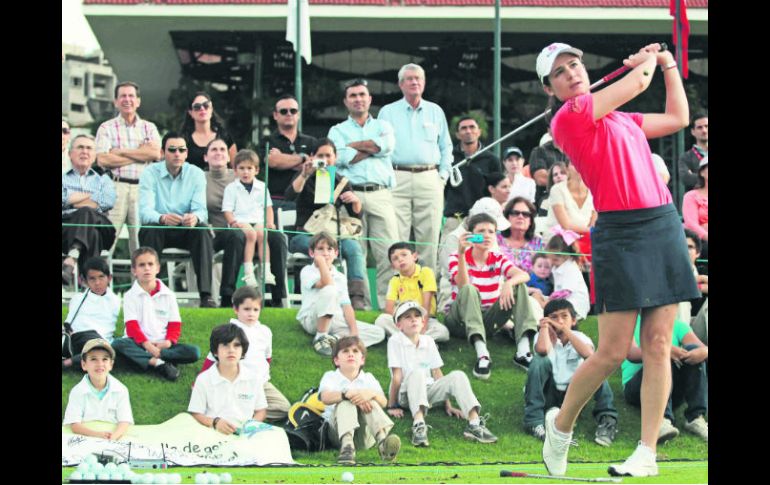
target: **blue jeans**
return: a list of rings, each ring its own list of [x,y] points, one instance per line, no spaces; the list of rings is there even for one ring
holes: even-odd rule
[[[339,242],[341,250],[341,257],[347,262],[347,280],[365,280],[365,263],[361,246],[357,240],[349,239],[341,239]],[[289,243],[289,252],[296,253],[308,254],[309,242],[312,236],[305,234],[295,234],[291,239]]]

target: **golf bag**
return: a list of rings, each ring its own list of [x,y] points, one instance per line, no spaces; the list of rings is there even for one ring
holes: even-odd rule
[[[310,388],[303,396],[299,402],[293,404],[288,413],[288,417],[283,427],[288,437],[291,450],[296,451],[323,451],[327,445],[326,429],[328,424],[321,415],[325,406],[318,398],[317,388]]]

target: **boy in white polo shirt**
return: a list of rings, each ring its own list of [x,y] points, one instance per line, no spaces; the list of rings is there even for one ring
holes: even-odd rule
[[[247,372],[240,363],[249,349],[249,341],[241,327],[228,323],[214,328],[210,336],[210,351],[217,358],[217,363],[197,376],[193,389],[188,410],[199,423],[227,435],[234,433],[249,419],[264,421],[267,410],[267,402],[263,391],[261,378],[255,372]]]
[[[416,446],[428,446],[427,429],[424,417],[431,405],[440,402],[444,402],[446,412],[449,416],[466,417],[469,423],[462,434],[465,438],[485,443],[494,443],[498,439],[485,426],[484,419],[479,417],[480,404],[473,392],[468,378],[462,371],[456,370],[444,376],[441,370],[443,363],[433,338],[420,333],[427,311],[416,302],[407,300],[396,308],[394,319],[400,332],[392,336],[388,343],[388,364],[391,374],[391,380],[388,405],[388,414],[399,418],[403,416],[403,411],[399,405],[408,406],[413,416],[412,437],[412,444]],[[456,399],[461,409],[454,408],[451,404],[451,396]]]
[[[263,388],[268,404],[266,418],[270,420],[286,419],[291,404],[286,398],[275,386],[270,383],[270,367],[272,359],[272,332],[270,328],[260,323],[259,318],[262,305],[262,297],[257,289],[249,286],[242,286],[235,291],[232,296],[233,309],[236,314],[237,318],[231,319],[230,323],[237,326],[243,330],[249,342],[249,352],[245,355],[242,363],[246,372],[253,372],[264,383]],[[204,362],[201,372],[205,371],[216,363],[216,358],[211,351]]]
[[[115,358],[115,351],[105,339],[91,339],[83,346],[82,353],[81,367],[87,373],[80,382],[70,392],[64,418],[63,425],[71,425],[72,432],[77,434],[117,441],[123,436],[130,425],[134,423],[131,408],[128,389],[110,374]],[[113,431],[96,431],[83,424],[90,421],[103,421],[117,424]]]
[[[263,228],[275,229],[274,219],[271,196],[264,182],[257,180],[256,176],[259,172],[259,158],[253,150],[243,149],[236,154],[233,164],[237,179],[226,186],[223,194],[222,211],[229,227],[238,227],[244,232],[246,239],[244,250],[244,275],[243,279],[246,285],[256,287],[257,283],[253,263],[256,245],[257,255],[265,269],[265,284],[276,285],[275,276],[271,273],[269,248],[266,243]]]
[[[333,345],[339,337],[350,335],[360,337],[367,348],[385,340],[385,330],[374,325],[356,320],[354,311],[349,296],[346,277],[335,268],[333,262],[338,256],[338,244],[335,238],[328,233],[322,231],[312,237],[309,243],[309,254],[314,263],[304,267],[300,272],[302,302],[297,318],[306,332],[315,335],[312,344],[317,353],[331,357]]]
[[[115,351],[144,370],[153,369],[161,376],[174,382],[179,377],[179,371],[173,364],[193,363],[200,358],[200,350],[197,346],[178,343],[181,333],[181,319],[177,302],[174,294],[157,276],[160,271],[160,265],[157,252],[150,247],[140,247],[131,255],[131,271],[136,279],[133,285],[124,295],[124,308],[125,336],[112,342]]]
[[[577,313],[571,302],[565,299],[549,300],[544,309],[545,316],[540,322],[539,331],[535,337],[535,354],[527,372],[525,391],[524,427],[527,432],[541,440],[545,439],[545,410],[562,404],[568,386],[576,370],[594,351],[593,342],[588,336],[577,330]],[[595,435],[595,443],[607,447],[611,445],[617,432],[617,424],[618,414],[613,402],[613,393],[606,379],[594,395],[595,402],[593,414],[597,424]]]
[[[112,341],[120,308],[120,299],[113,292],[109,286],[112,279],[109,266],[105,260],[99,257],[93,257],[86,261],[81,270],[83,278],[88,286],[85,291],[74,296],[70,302],[68,314],[63,325],[69,342],[63,349],[62,362],[62,369],[80,367],[82,348],[87,341],[96,338],[103,338],[109,342]]]
[[[367,449],[377,444],[380,457],[387,461],[393,461],[399,452],[401,442],[398,436],[389,434],[393,424],[383,409],[387,402],[385,395],[379,383],[371,373],[363,371],[366,357],[366,347],[360,338],[353,336],[340,338],[335,345],[332,360],[337,369],[324,373],[319,386],[319,397],[326,406],[323,415],[329,425],[327,434],[333,445],[340,448],[338,464],[355,464],[356,449]]]

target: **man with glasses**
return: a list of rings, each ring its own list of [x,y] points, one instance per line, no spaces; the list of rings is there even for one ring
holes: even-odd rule
[[[90,135],[78,135],[72,142],[69,154],[72,167],[62,174],[62,223],[71,225],[62,225],[62,251],[68,253],[62,265],[62,282],[68,285],[72,284],[75,277],[74,270],[76,261],[81,268],[87,259],[99,256],[102,250],[110,247],[115,239],[115,229],[105,214],[113,207],[116,198],[114,184],[108,176],[97,174],[92,168],[95,158],[95,141]]]
[[[99,166],[109,170],[116,187],[117,199],[109,217],[119,235],[125,222],[129,223],[129,248],[132,253],[138,246],[139,219],[138,212],[138,189],[139,179],[145,165],[161,158],[160,135],[154,123],[139,118],[137,111],[141,103],[139,86],[132,82],[122,82],[116,86],[114,105],[119,111],[118,116],[101,124],[97,131],[96,140],[96,159]]]
[[[388,121],[394,127],[396,144],[392,157],[393,166],[396,171],[396,184],[393,193],[393,201],[397,216],[400,240],[411,240],[412,231],[417,243],[426,243],[417,247],[425,266],[436,270],[437,247],[444,203],[444,188],[451,171],[453,147],[445,115],[441,107],[422,98],[425,85],[425,72],[418,64],[405,64],[398,72],[399,85],[404,97],[400,100],[382,107],[378,115],[381,120]]]
[[[139,239],[142,245],[152,247],[159,254],[166,248],[176,248],[190,250],[200,296],[200,307],[216,307],[216,303],[211,296],[213,248],[213,239],[207,224],[208,216],[206,201],[206,180],[204,172],[199,168],[186,162],[188,148],[182,135],[174,132],[168,132],[162,141],[165,162],[149,165],[141,175],[139,187],[140,216],[143,228],[139,231]],[[187,227],[196,229],[183,230],[177,227]]]
[[[66,120],[62,119],[62,174],[66,173],[71,167],[69,156],[67,150],[69,143],[71,131],[70,126]]]
[[[362,203],[363,240],[361,242],[366,260],[367,241],[375,257],[377,269],[377,295],[379,307],[384,308],[388,284],[392,273],[390,262],[387,256],[389,246],[398,240],[397,220],[392,198],[391,189],[396,182],[390,156],[393,151],[395,141],[390,123],[372,117],[369,112],[372,100],[365,80],[357,79],[347,84],[344,91],[344,103],[349,113],[348,119],[330,128],[328,135],[337,149],[337,172],[349,179],[355,195]]]

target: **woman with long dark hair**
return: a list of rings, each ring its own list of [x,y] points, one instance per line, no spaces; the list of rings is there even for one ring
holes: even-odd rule
[[[560,408],[552,408],[546,413],[543,458],[549,473],[563,476],[567,467],[567,457],[574,425],[581,410],[603,382],[629,357],[644,362],[641,409],[641,440],[633,453],[623,464],[610,466],[608,472],[613,475],[652,476],[658,473],[655,451],[658,435],[671,387],[671,356],[672,330],[678,302],[699,297],[699,293],[689,263],[683,229],[669,192],[655,171],[647,139],[669,135],[689,125],[689,113],[686,95],[673,56],[658,44],[649,44],[623,61],[630,70],[626,76],[596,93],[591,93],[589,78],[582,60],[583,52],[566,44],[554,43],[544,48],[537,59],[536,70],[552,106],[550,125],[554,141],[570,159],[593,195],[598,217],[592,236],[595,304],[598,313],[599,339],[597,350],[575,372]],[[647,89],[658,65],[663,72],[666,92],[665,112],[655,114],[627,113],[615,111]],[[638,316],[641,323],[638,331],[641,355],[628,355],[637,327]],[[551,324],[545,318],[540,327]],[[607,432],[614,439],[614,429]]]
[[[187,143],[188,151],[188,156],[186,161],[204,170],[208,170],[208,165],[204,159],[208,144],[215,139],[220,138],[227,143],[229,154],[229,159],[233,160],[237,152],[237,147],[234,141],[225,128],[222,118],[216,113],[210,96],[204,92],[196,92],[188,107],[183,124],[180,130]]]

